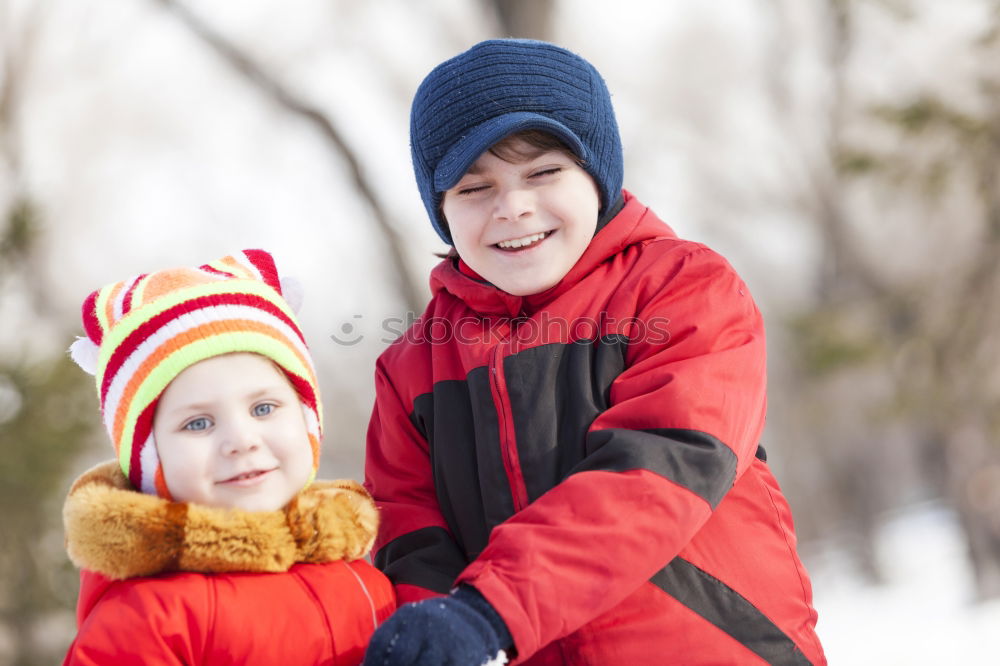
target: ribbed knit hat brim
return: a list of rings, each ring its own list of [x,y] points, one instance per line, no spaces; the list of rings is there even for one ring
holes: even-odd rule
[[[564,142],[574,153],[581,157],[587,153],[587,149],[573,132],[563,124],[553,119],[536,113],[522,112],[515,112],[491,118],[475,128],[451,147],[439,161],[434,173],[434,186],[436,191],[443,192],[455,186],[483,152],[504,138],[515,133],[533,129],[546,131],[554,135]]]

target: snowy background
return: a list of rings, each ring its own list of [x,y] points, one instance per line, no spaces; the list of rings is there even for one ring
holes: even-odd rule
[[[0,0],[0,34],[6,91],[17,81],[16,107],[0,107],[4,157],[0,165],[0,204],[28,195],[40,213],[32,268],[0,283],[0,361],[59,355],[77,329],[78,304],[95,287],[154,267],[205,261],[242,247],[267,247],[306,287],[303,324],[319,366],[328,416],[323,475],[361,478],[364,431],[373,395],[373,361],[390,339],[383,330],[413,317],[411,303],[389,276],[402,275],[426,299],[426,275],[443,248],[427,221],[410,173],[407,114],[410,97],[423,75],[439,61],[502,29],[491,3],[477,0],[270,0],[175,2],[148,0]],[[832,665],[1000,664],[1000,602],[980,602],[955,508],[920,474],[921,457],[910,429],[886,422],[886,371],[850,375],[836,391],[847,419],[864,421],[828,435],[875,475],[880,494],[852,514],[849,489],[827,501],[834,466],[820,456],[826,443],[798,436],[798,417],[812,408],[837,413],[826,393],[804,391],[789,382],[795,316],[812,306],[828,242],[805,201],[829,174],[814,170],[830,141],[828,124],[835,93],[824,43],[835,3],[818,0],[619,0],[554,1],[547,37],[585,55],[602,71],[613,94],[626,152],[626,185],[681,234],[717,248],[745,276],[769,323],[772,387],[768,453],[797,515],[803,557],[813,579],[820,634]],[[972,112],[981,112],[982,71],[993,71],[974,46],[999,10],[990,1],[851,0],[853,33],[842,73],[848,111],[868,100],[902,99],[928,87]],[[900,271],[948,272],[941,250],[978,240],[954,210],[939,227],[911,214],[921,201],[896,208],[894,200],[851,191],[842,196],[866,227],[865,250]],[[312,125],[233,69],[184,19],[179,7],[237,47],[298,99],[318,110],[341,131],[402,242],[402,263],[389,258],[386,239],[351,181],[348,166]],[[40,612],[15,632],[16,606],[0,604],[0,663],[26,641],[41,658],[10,663],[52,663],[73,634],[72,594],[63,591],[62,606]],[[33,539],[34,557],[63,558],[57,522],[61,494],[72,477],[110,452],[98,436],[70,462],[45,510],[56,531]],[[844,121],[841,133],[882,145],[885,134],[858,121]],[[0,428],[21,408],[0,371]],[[882,574],[878,585],[858,561],[858,533],[868,534],[870,558]],[[0,571],[0,598],[13,587],[14,569]],[[871,450],[891,461],[890,470],[872,467]]]
[[[820,615],[817,630],[831,664],[877,666],[986,665],[1000,663],[1000,601],[976,603],[969,569],[964,566],[966,550],[952,514],[936,503],[913,506],[885,519],[877,535],[877,553],[888,564],[885,584],[873,587],[862,582],[842,551],[833,541],[808,545],[804,554],[814,587],[815,605]]]

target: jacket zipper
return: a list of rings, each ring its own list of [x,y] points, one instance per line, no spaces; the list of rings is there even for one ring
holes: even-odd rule
[[[501,341],[493,350],[490,363],[490,371],[491,389],[497,414],[501,455],[511,492],[515,512],[521,511],[528,503],[527,491],[521,471],[514,427],[503,369],[504,348],[510,343]]]

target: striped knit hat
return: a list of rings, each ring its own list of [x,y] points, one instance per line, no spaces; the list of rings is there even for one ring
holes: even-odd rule
[[[516,132],[532,129],[547,131],[563,141],[583,162],[583,168],[594,179],[600,192],[602,216],[620,200],[623,181],[623,156],[622,145],[608,88],[597,70],[579,55],[547,42],[518,39],[486,40],[435,67],[419,86],[412,103],[410,135],[412,158],[418,189],[436,231],[445,242],[451,244],[450,233],[439,209],[443,192],[453,188],[479,156],[497,142]]]
[[[233,352],[253,352],[268,358],[281,368],[300,397],[313,454],[313,478],[318,466],[322,427],[321,408],[315,369],[293,311],[284,294],[272,255],[262,250],[245,250],[198,267],[182,267],[141,275],[105,286],[89,295],[82,307],[83,324],[87,335],[71,345],[71,356],[85,370],[95,375],[104,422],[114,444],[121,469],[136,489],[169,498],[153,438],[153,420],[158,400],[171,381],[189,366],[206,359]]]

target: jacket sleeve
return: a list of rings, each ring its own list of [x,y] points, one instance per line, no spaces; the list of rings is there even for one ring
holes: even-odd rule
[[[108,664],[119,666],[181,666],[188,664],[201,663],[201,647],[205,638],[197,619],[205,617],[204,610],[191,608],[186,600],[157,594],[154,585],[143,585],[139,579],[111,584],[85,617],[81,619],[77,635],[70,647],[64,661],[64,666],[100,666]]]
[[[677,556],[709,518],[717,505],[752,461],[763,426],[765,406],[765,344],[761,317],[742,281],[722,257],[701,247],[673,266],[649,266],[629,338],[625,369],[612,383],[608,408],[593,421],[585,441],[586,456],[563,481],[492,531],[488,546],[458,579],[475,587],[493,604],[508,625],[522,659],[548,643],[570,633],[619,603]]]
[[[375,545],[374,562],[394,584],[399,604],[445,594],[450,590],[457,576],[468,564],[468,560],[453,538],[441,513],[435,492],[428,443],[412,421],[396,391],[380,358],[376,371],[376,401],[367,436],[365,485],[375,500],[382,517],[380,529]]]

